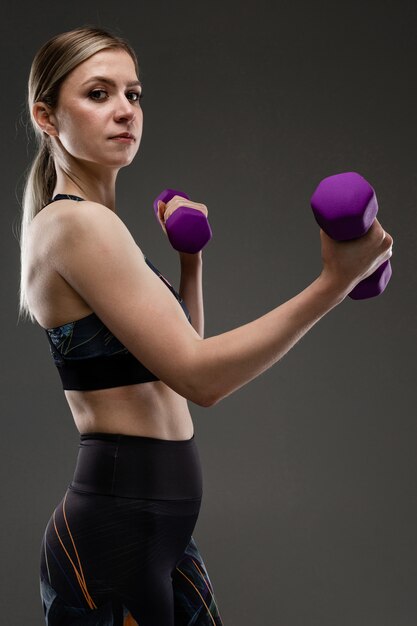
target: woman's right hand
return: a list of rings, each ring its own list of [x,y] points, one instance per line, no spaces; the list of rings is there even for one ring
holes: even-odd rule
[[[320,230],[322,260],[323,264],[322,275],[338,288],[348,293],[360,282],[375,272],[378,267],[392,256],[393,239],[382,227],[376,218],[367,233],[361,237],[353,240],[343,241],[337,241],[331,238],[321,229]]]

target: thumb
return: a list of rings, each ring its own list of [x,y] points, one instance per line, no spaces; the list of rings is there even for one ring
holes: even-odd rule
[[[163,217],[166,209],[166,205],[163,201],[159,200],[158,203],[158,213],[159,217],[163,222]]]
[[[158,214],[159,220],[164,231],[167,235],[167,232],[165,224],[164,216],[166,209],[166,205],[163,201],[159,200],[158,203]]]

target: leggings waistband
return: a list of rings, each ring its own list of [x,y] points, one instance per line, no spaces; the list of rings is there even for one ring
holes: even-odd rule
[[[151,437],[97,432],[80,434],[80,441],[75,470],[69,488],[84,492],[135,498],[170,500],[202,499],[202,471],[200,458],[194,434],[189,440],[165,440]]]

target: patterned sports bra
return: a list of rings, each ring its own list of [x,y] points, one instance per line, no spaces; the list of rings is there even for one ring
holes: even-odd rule
[[[149,370],[115,337],[94,312],[82,318],[53,328],[44,328],[50,344],[50,351],[60,376],[64,390],[90,390],[115,387],[159,380],[159,378]],[[191,324],[191,317],[183,299],[156,267],[144,256],[146,263],[160,278],[179,302]],[[56,194],[50,202],[62,199],[71,199],[79,201],[84,201],[80,197],[68,194]]]

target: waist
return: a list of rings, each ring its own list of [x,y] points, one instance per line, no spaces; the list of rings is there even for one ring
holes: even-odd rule
[[[136,498],[170,500],[201,499],[203,486],[201,462],[194,434],[190,440],[168,440],[142,436],[107,433],[81,433],[75,470],[69,488],[88,493]]]

